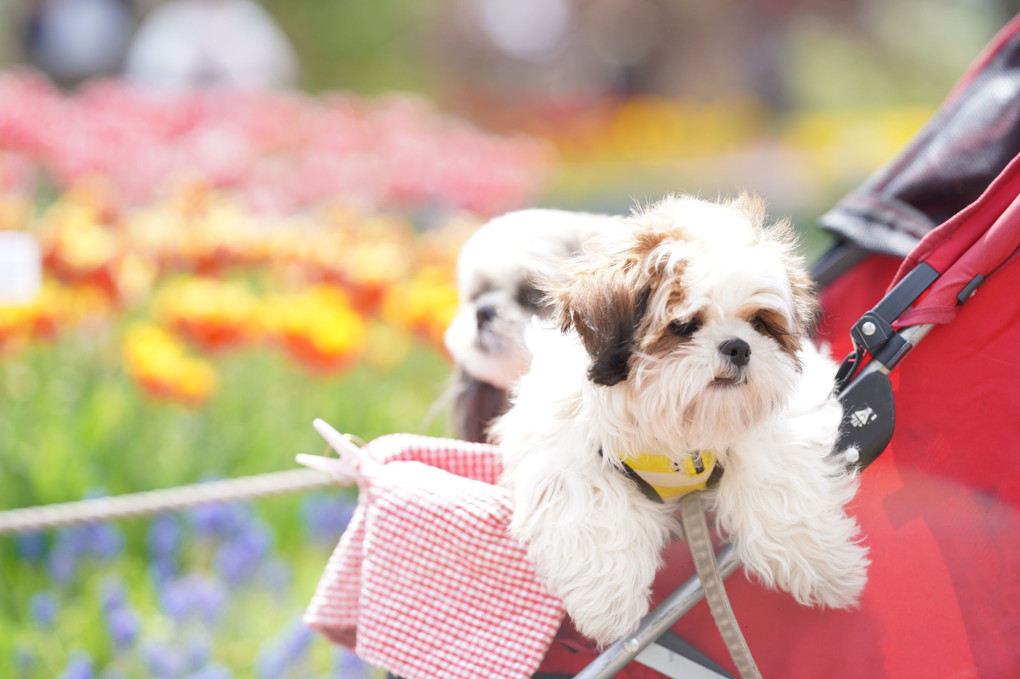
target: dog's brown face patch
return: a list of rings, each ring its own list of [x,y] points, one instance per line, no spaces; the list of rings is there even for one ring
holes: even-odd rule
[[[789,327],[786,317],[780,312],[770,309],[753,309],[743,313],[742,318],[749,323],[756,332],[775,341],[783,351],[795,357],[801,346],[800,336],[795,329]]]
[[[566,284],[550,293],[560,313],[560,322],[563,330],[575,329],[592,361],[588,375],[593,382],[610,387],[628,378],[630,358],[638,340],[646,331],[645,322],[646,308],[668,263],[653,256],[664,243],[682,238],[682,230],[675,228],[649,228],[634,234],[633,240],[615,252],[607,252],[587,258],[583,267],[573,272]],[[679,267],[674,264],[672,274],[678,274]]]
[[[642,353],[650,355],[667,355],[675,350],[680,346],[691,343],[694,335],[703,325],[700,315],[696,315],[686,320],[674,319],[665,325],[655,329],[653,334],[647,335],[640,345]]]
[[[642,338],[638,346],[641,352],[650,355],[666,355],[675,350],[678,346],[689,343],[693,340],[694,334],[704,325],[706,317],[704,310],[698,310],[694,312],[687,311],[682,314],[678,311],[686,300],[687,294],[683,281],[678,275],[663,283],[667,287],[665,292],[661,292],[656,296],[654,312],[648,314],[647,320],[640,329],[639,333]]]

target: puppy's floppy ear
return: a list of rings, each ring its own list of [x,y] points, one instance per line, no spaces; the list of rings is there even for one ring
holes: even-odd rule
[[[451,416],[455,435],[460,439],[473,442],[489,442],[488,428],[496,418],[505,413],[509,406],[508,393],[504,390],[475,378],[458,366],[454,375],[451,388],[453,401]]]
[[[611,386],[627,379],[629,372],[629,360],[632,354],[637,327],[644,313],[651,289],[636,290],[624,267],[592,267],[575,275],[550,295],[557,305],[562,332],[575,329],[592,361],[588,371],[588,378],[596,384]]]

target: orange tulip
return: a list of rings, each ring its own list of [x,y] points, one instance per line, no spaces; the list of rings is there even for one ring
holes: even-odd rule
[[[380,315],[387,322],[409,330],[429,342],[435,347],[442,350],[444,346],[443,335],[456,313],[458,301],[458,293],[449,270],[439,267],[425,267],[412,278],[390,288],[382,304]]]
[[[191,406],[199,406],[207,400],[217,386],[217,376],[210,363],[186,354],[183,346],[171,335],[157,326],[150,324],[135,324],[126,331],[123,342],[123,356],[128,372],[146,392],[156,398],[176,401]]]
[[[238,346],[252,339],[256,332],[255,317],[257,306],[256,299],[246,287],[239,283],[207,279],[191,278],[179,281],[162,291],[157,302],[160,318],[177,333],[199,347],[212,351],[221,350]]]
[[[320,286],[298,294],[275,297],[267,302],[263,315],[264,321],[270,333],[289,355],[316,373],[334,373],[350,366],[360,358],[365,348],[366,332],[364,320],[351,305],[346,293],[334,287]]]

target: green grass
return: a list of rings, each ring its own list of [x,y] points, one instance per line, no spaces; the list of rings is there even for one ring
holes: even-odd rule
[[[112,332],[90,336],[66,339],[53,345],[35,344],[21,355],[0,363],[0,509],[73,500],[98,487],[117,494],[193,482],[211,477],[226,477],[292,468],[295,453],[321,452],[324,446],[310,424],[320,416],[338,429],[368,439],[398,430],[442,434],[442,420],[425,427],[426,414],[441,393],[448,366],[437,353],[419,346],[396,371],[384,374],[360,364],[336,377],[316,377],[269,348],[249,349],[214,359],[221,384],[208,403],[197,409],[151,399],[136,388],[121,367],[118,340]]]

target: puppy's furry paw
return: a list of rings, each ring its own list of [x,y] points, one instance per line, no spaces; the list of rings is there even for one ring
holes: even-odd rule
[[[774,544],[774,550],[761,545],[738,544],[738,552],[744,562],[746,571],[755,579],[770,587],[775,587],[789,593],[802,605],[835,608],[850,608],[856,605],[865,585],[870,561],[867,557],[868,549],[854,542],[822,544],[826,541],[794,540]]]
[[[592,564],[591,574],[576,586],[558,582],[564,605],[579,632],[603,647],[632,632],[649,609],[649,593],[654,570],[649,574],[640,572],[648,569],[642,563],[636,571],[630,569],[637,565],[629,559],[610,564],[600,559],[604,563]]]
[[[848,542],[837,546],[830,546],[826,559],[806,561],[799,573],[792,573],[790,578],[776,579],[779,587],[790,592],[800,604],[838,609],[855,607],[864,589],[867,578],[867,571],[870,561],[867,557],[868,549],[859,544]]]
[[[511,531],[528,542],[529,555],[552,592],[562,599],[566,610],[582,634],[604,646],[633,631],[649,609],[649,598],[655,575],[662,562],[660,553],[669,535],[670,524],[664,519],[665,515],[657,511],[649,512],[600,512],[587,515],[586,521],[548,522],[525,526],[511,526]],[[604,520],[600,522],[593,521],[593,516]],[[631,519],[623,525],[621,519]]]
[[[857,542],[858,526],[850,516],[831,513],[825,522],[817,522],[818,516],[796,523],[765,525],[750,533],[733,535],[737,550],[749,573],[765,585],[787,591],[802,605],[836,608],[847,608],[855,606],[865,585],[869,563],[867,548]]]
[[[782,473],[762,474],[760,464],[757,469],[735,465],[728,469],[718,489],[717,517],[723,530],[731,537],[748,574],[767,586],[787,591],[801,604],[833,608],[847,608],[855,605],[865,585],[869,561],[867,548],[859,542],[860,529],[855,519],[844,511],[856,491],[857,479],[843,470],[842,463],[832,458],[813,457],[799,460],[787,456]]]

